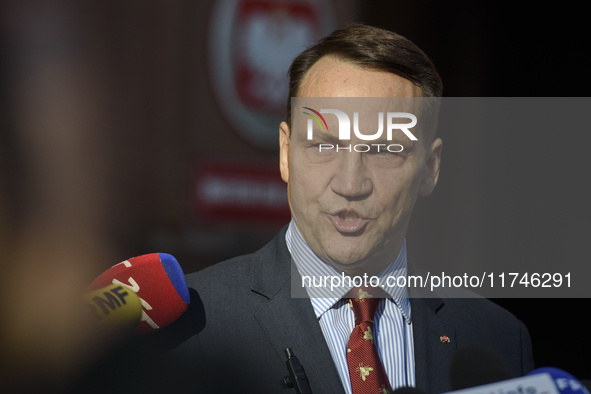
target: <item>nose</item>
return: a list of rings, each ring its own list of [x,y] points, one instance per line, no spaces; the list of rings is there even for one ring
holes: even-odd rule
[[[357,152],[351,152],[347,150],[339,152],[339,167],[331,181],[330,186],[334,192],[350,200],[360,200],[370,195],[373,190],[373,184],[368,176],[368,169],[363,161],[362,154]]]

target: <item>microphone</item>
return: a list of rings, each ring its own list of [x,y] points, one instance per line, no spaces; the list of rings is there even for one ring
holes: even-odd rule
[[[542,367],[529,372],[526,376],[542,375],[548,375],[553,381],[556,387],[561,394],[589,394],[589,392],[585,386],[572,375],[560,369],[552,367]]]
[[[472,343],[459,348],[455,353],[451,361],[450,374],[450,381],[452,390],[459,390],[467,388],[510,379],[514,377],[502,356],[493,348],[484,344]]]
[[[299,360],[294,354],[292,348],[286,348],[284,351],[287,358],[286,364],[289,374],[289,375],[284,377],[280,382],[283,388],[295,388],[297,394],[312,394],[312,392],[304,369]]]
[[[83,295],[83,300],[85,309],[92,321],[96,322],[97,325],[111,332],[130,332],[137,327],[142,315],[142,308],[140,300],[136,293],[121,285],[113,284],[100,289],[88,292]]]
[[[536,369],[527,374],[526,376],[502,381],[470,388],[449,392],[456,394],[484,394],[488,393],[511,394],[590,394],[584,385],[573,376],[566,372],[556,368],[546,367]]]
[[[132,258],[115,265],[104,272],[89,285],[85,291],[89,292],[94,291],[110,285],[121,286],[137,294],[142,307],[140,321],[135,330],[138,334],[151,334],[176,321],[188,308],[191,298],[184,274],[178,262],[172,255],[164,253],[153,253]]]
[[[557,389],[551,377],[547,374],[537,374],[539,375],[526,376],[502,381],[474,387],[467,388],[460,390],[448,392],[447,394],[486,394],[490,393],[499,394],[562,394]]]
[[[129,387],[134,392],[163,392],[162,384],[179,384],[184,381],[177,364],[169,362],[164,354],[200,332],[205,326],[205,310],[201,299],[196,290],[188,288],[183,271],[174,256],[163,253],[153,253],[126,260],[106,270],[87,287],[86,299],[94,300],[94,304],[88,307],[93,319],[98,319],[93,313],[103,313],[102,305],[109,313],[107,316],[124,307],[120,295],[128,304],[135,295],[138,305],[134,330],[137,335],[127,336],[126,340],[95,363],[93,369],[74,384],[69,393],[102,393],[112,391],[114,387]],[[129,312],[130,324],[133,320]],[[94,299],[99,295],[102,300]]]

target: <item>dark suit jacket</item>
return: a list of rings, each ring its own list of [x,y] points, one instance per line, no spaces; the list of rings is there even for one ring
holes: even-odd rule
[[[323,394],[344,392],[328,347],[310,302],[307,298],[291,298],[291,259],[285,244],[285,227],[270,243],[256,253],[222,262],[186,277],[189,286],[198,291],[204,303],[207,321],[206,328],[197,336],[186,342],[171,353],[171,360],[194,372],[191,377],[195,382],[204,391],[218,392],[287,393],[296,391],[281,389],[280,381],[287,373],[284,350],[290,347],[303,365],[313,392]],[[520,376],[533,368],[530,338],[525,326],[510,313],[486,299],[461,299],[411,298],[411,307],[415,352],[416,386],[430,393],[440,393],[451,390],[449,383],[449,368],[451,357],[458,346],[473,342],[481,342],[494,347],[506,360],[515,376]],[[444,334],[450,338],[450,343],[442,343],[440,338]]]

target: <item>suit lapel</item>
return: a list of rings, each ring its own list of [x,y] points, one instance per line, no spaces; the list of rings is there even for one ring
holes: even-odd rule
[[[312,388],[312,392],[325,393],[344,393],[343,388],[327,344],[309,299],[305,298],[292,298],[289,281],[280,292],[255,314],[257,320],[275,349],[282,359],[286,359],[284,349],[291,348],[302,364]]]
[[[291,298],[291,272],[290,265],[291,257],[285,243],[285,227],[271,244],[269,248],[265,248],[259,258],[252,260],[251,271],[251,290],[266,297],[270,300],[255,313],[255,317],[280,358],[286,360],[284,349],[291,348],[303,366],[314,393],[345,393],[327,344],[309,298]],[[286,367],[285,374],[289,373]]]

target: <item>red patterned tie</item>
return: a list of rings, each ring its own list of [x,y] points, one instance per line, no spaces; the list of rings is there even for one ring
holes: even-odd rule
[[[349,303],[355,314],[355,326],[350,336],[347,352],[347,359],[350,379],[353,394],[382,394],[392,390],[387,375],[379,357],[375,343],[374,332],[373,330],[374,324],[373,320],[381,298],[374,297],[367,292],[362,288],[355,288],[354,293],[358,298],[350,298]]]

